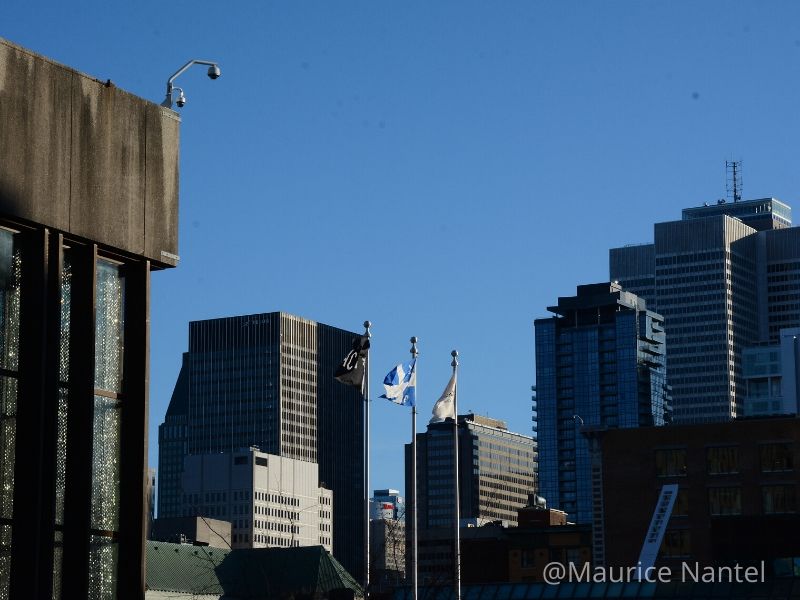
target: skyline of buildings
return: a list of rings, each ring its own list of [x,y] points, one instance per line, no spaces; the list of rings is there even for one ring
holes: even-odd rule
[[[264,453],[319,464],[318,485],[333,492],[333,527],[332,544],[334,555],[358,581],[363,577],[364,501],[363,402],[359,389],[334,382],[334,370],[349,351],[357,334],[282,312],[273,312],[196,321],[189,323],[189,342],[164,423],[160,426],[159,441],[165,448],[159,482],[166,481],[163,517],[192,516],[183,514],[176,476],[183,478],[185,457],[202,454],[230,453],[254,446]]]
[[[743,374],[743,355],[746,348],[765,343],[778,344],[781,329],[800,327],[800,304],[797,299],[800,288],[800,229],[791,226],[791,209],[777,199],[766,198],[737,202],[723,202],[684,210],[682,220],[654,224],[653,243],[609,249],[609,278],[646,300],[649,308],[663,315],[667,332],[667,375],[673,402],[673,418],[676,423],[693,423],[727,420],[743,415],[747,389]]]
[[[670,326],[641,299],[614,284],[579,286],[577,298],[560,298],[553,318],[537,320],[537,384],[539,336],[545,357],[538,397],[539,439],[511,432],[502,421],[468,413],[415,434],[422,449],[417,513],[425,521],[420,570],[435,578],[452,553],[442,532],[453,525],[454,505],[460,506],[463,525],[475,527],[512,525],[537,488],[540,443],[555,438],[564,457],[548,475],[558,477],[557,503],[569,507],[571,489],[562,482],[576,481],[576,515],[583,516],[581,493],[590,490],[592,522],[597,523],[594,458],[571,449],[581,447],[575,424],[604,426],[603,508],[638,500],[640,523],[645,502],[634,496],[646,480],[648,493],[671,479],[689,489],[673,517],[694,517],[667,531],[663,559],[717,556],[707,560],[757,560],[776,548],[725,548],[742,531],[798,532],[797,419],[747,420],[701,425],[703,434],[692,438],[680,424],[643,432],[642,426],[667,424],[670,407],[663,366],[675,355],[675,381],[701,398],[695,411],[683,406],[685,419],[712,420],[726,411],[714,404],[718,380],[728,382],[728,418],[752,413],[777,414],[798,408],[797,302],[800,277],[798,239],[785,204],[769,199],[733,204],[733,217],[718,205],[683,214],[686,225],[656,224],[652,286],[644,281],[641,289],[674,316],[677,351],[670,355]],[[41,213],[38,191],[24,195],[19,214],[0,222],[0,365],[3,369],[0,497],[0,596],[37,597],[141,597],[144,592],[143,541],[150,513],[152,480],[143,448],[148,409],[149,278],[151,269],[174,266],[174,222],[154,232],[138,227],[156,212],[176,210],[176,188],[129,208],[137,215],[136,225],[117,217],[107,198],[136,201],[79,170],[74,187],[87,197],[68,201],[65,215]],[[358,426],[363,405],[353,389],[333,384],[333,371],[357,334],[283,313],[268,313],[190,323],[189,347],[163,427],[165,493],[164,512],[204,513],[233,522],[230,544],[242,548],[318,544],[337,553],[356,576],[360,575],[364,454]],[[50,72],[45,80],[64,77],[103,110],[130,102],[128,117],[156,136],[177,134],[171,114],[116,92],[13,46],[0,44],[0,66],[13,61],[22,76],[36,69]],[[91,129],[87,160],[102,165],[108,154],[155,167],[155,186],[174,178],[178,163],[154,150],[139,162],[125,153],[131,139],[114,140],[120,120],[75,125]],[[681,371],[681,352],[699,341],[710,344],[694,348],[712,357],[704,379],[697,365]],[[453,495],[452,429],[460,447],[460,498]],[[725,373],[719,376],[718,334],[715,319],[725,328]],[[585,560],[589,546],[564,548],[565,560]],[[559,391],[587,389],[586,423],[576,396]],[[791,543],[780,546],[780,559],[790,561],[799,550]],[[600,513],[630,523],[633,510]],[[712,538],[698,544],[694,532],[708,530]],[[726,282],[724,294],[708,294],[715,283]],[[395,554],[404,543],[393,535],[390,546]],[[650,260],[643,247],[631,260]],[[26,177],[11,182],[25,192]],[[109,149],[93,137],[113,139]],[[85,238],[99,226],[98,241]],[[534,569],[519,555],[519,568]],[[717,517],[749,517],[724,523]],[[270,451],[252,448],[254,438]],[[608,489],[627,497],[604,496]]]

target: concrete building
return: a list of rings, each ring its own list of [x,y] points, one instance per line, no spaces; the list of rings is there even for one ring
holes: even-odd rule
[[[370,520],[370,557],[371,561],[370,574],[370,591],[374,593],[389,591],[404,583],[406,563],[405,556],[406,549],[405,522],[397,519],[380,519]]]
[[[537,442],[531,437],[509,431],[504,421],[472,414],[458,415],[460,517],[462,524],[482,525],[496,520],[508,524],[516,524],[519,508],[526,505],[529,495],[537,491]],[[418,568],[420,580],[440,581],[442,577],[453,579],[452,538],[454,513],[453,420],[449,419],[445,422],[429,424],[426,433],[417,433],[417,480],[419,547],[419,563]],[[412,446],[407,443],[405,458],[406,489],[411,489]],[[443,549],[443,544],[450,544],[450,553]]]
[[[0,290],[0,497],[0,598],[142,598],[144,594],[144,540],[147,521],[146,501],[150,271],[174,267],[178,260],[178,114],[120,90],[109,81],[95,79],[0,39]]]
[[[214,548],[231,549],[232,545],[231,522],[202,516],[193,516],[191,517],[182,517],[160,518],[155,520],[149,540],[183,544],[190,544],[198,546],[209,546]]]
[[[330,552],[333,548],[333,493],[318,484],[318,467],[316,463],[267,454],[252,449],[236,452],[185,456],[182,487],[183,493],[183,511],[185,515],[210,517],[231,522],[231,548],[291,547],[320,545]]]
[[[234,452],[254,445],[264,453],[319,464],[319,485],[334,492],[333,547],[336,558],[357,578],[362,578],[364,554],[363,485],[363,402],[359,390],[334,381],[334,372],[340,361],[352,348],[352,341],[357,334],[284,313],[275,312],[191,322],[189,330],[189,345],[164,423],[159,434],[164,453],[160,456],[159,489],[166,495],[159,502],[160,516],[181,516],[178,499],[183,493],[176,488],[181,478],[184,456]]]
[[[539,453],[539,490],[549,503],[562,509],[577,523],[591,523],[597,512],[592,502],[593,494],[592,456],[589,442],[579,432],[580,426],[600,426],[626,428],[665,424],[669,417],[669,395],[665,385],[665,336],[662,316],[648,310],[644,300],[612,283],[578,286],[576,297],[559,297],[557,305],[548,308],[555,316],[535,320],[536,376],[536,406]]]
[[[646,299],[649,307],[663,315],[667,332],[667,369],[674,407],[673,420],[677,423],[707,422],[727,420],[743,415],[747,387],[743,373],[743,356],[746,348],[761,344],[779,344],[780,330],[800,326],[800,304],[796,301],[800,286],[800,229],[791,227],[791,209],[779,200],[768,198],[684,209],[683,220],[654,224],[654,243],[610,249],[610,277],[626,289]]]
[[[703,565],[758,564],[764,559],[769,573],[775,560],[800,556],[800,506],[797,501],[800,481],[800,421],[796,418],[768,418],[764,419],[739,419],[732,422],[606,431],[601,440],[603,475],[603,504],[612,508],[605,513],[605,553],[607,566],[636,565],[662,486],[677,483],[679,491],[656,563],[679,569],[682,561]]]

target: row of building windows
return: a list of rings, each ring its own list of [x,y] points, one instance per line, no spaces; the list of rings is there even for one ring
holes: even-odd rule
[[[789,472],[794,470],[794,455],[791,443],[767,443],[759,445],[759,464],[761,472],[765,473],[780,472]],[[706,472],[710,475],[735,474],[740,473],[739,447],[735,446],[707,447],[706,454]],[[657,477],[682,477],[688,474],[687,458],[687,451],[683,449],[665,449],[655,451],[655,468]]]

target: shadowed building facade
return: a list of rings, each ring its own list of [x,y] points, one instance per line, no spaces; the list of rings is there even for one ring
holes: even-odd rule
[[[0,358],[0,599],[144,598],[144,539],[147,522],[147,449],[150,271],[177,265],[178,117],[174,112],[134,96],[0,39]]]
[[[603,513],[592,502],[592,488],[599,483],[594,479],[590,444],[579,431],[579,425],[627,428],[664,424],[669,415],[669,396],[665,384],[665,348],[663,320],[659,314],[648,311],[644,300],[612,283],[577,286],[577,296],[558,298],[558,305],[548,308],[556,316],[535,320],[536,392],[540,492],[551,505],[567,512],[571,520],[581,524],[590,523]]]
[[[360,390],[334,381],[335,368],[352,347],[352,341],[357,334],[281,312],[274,312],[190,322],[189,345],[160,436],[160,458],[159,488],[166,495],[159,499],[160,517],[186,516],[179,487],[186,455],[232,453],[254,446],[264,453],[319,464],[319,485],[333,491],[333,548],[336,558],[358,579],[363,571],[363,466],[363,403]]]

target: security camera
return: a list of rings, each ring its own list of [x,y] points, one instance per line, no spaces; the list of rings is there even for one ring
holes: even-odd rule
[[[177,106],[182,108],[186,103],[187,100],[185,96],[183,91],[181,90],[180,94],[176,101]]]
[[[220,77],[221,73],[221,72],[220,68],[216,65],[211,65],[213,66],[210,66],[207,73],[209,78],[213,80],[215,80]]]

